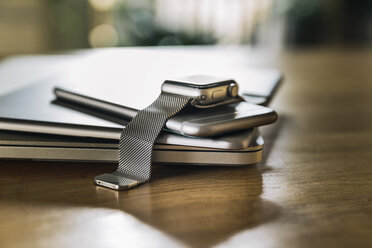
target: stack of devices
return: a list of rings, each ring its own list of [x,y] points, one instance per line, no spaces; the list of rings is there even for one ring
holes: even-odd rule
[[[155,82],[149,79],[127,80],[123,76],[121,84],[105,82],[97,84],[86,78],[90,83],[71,82],[77,79],[68,79],[60,73],[0,97],[0,158],[9,159],[118,162],[118,144],[122,128],[134,117],[138,110],[150,104],[158,95],[162,81]],[[178,164],[217,165],[242,165],[258,163],[262,160],[263,140],[257,127],[275,122],[277,118],[276,112],[267,107],[281,80],[281,73],[272,69],[261,69],[255,72],[260,83],[250,84],[241,75],[237,81],[240,86],[240,94],[245,101],[229,104],[207,109],[185,110],[168,120],[163,131],[156,140],[153,151],[153,162]]]

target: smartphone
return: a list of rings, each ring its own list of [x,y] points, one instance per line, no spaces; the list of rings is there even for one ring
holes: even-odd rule
[[[207,137],[220,135],[273,123],[277,120],[277,115],[275,111],[267,107],[262,106],[246,102],[238,102],[206,109],[190,108],[182,111],[167,121],[164,128],[169,131],[186,136]],[[55,88],[54,93],[57,99],[53,102],[67,107],[74,108],[73,105],[82,106],[96,112],[114,116],[120,119],[130,120],[136,115],[137,110],[132,108],[84,95],[60,88]]]

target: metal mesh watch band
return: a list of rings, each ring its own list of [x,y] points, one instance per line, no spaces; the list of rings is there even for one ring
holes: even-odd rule
[[[153,145],[157,137],[168,119],[184,108],[192,98],[187,96],[178,95],[167,93],[161,93],[159,96],[151,105],[140,111],[137,114],[121,133],[119,148],[119,165],[117,171],[110,173],[105,173],[94,178],[96,184],[118,190],[122,190],[131,188],[148,181],[151,176],[151,162]]]

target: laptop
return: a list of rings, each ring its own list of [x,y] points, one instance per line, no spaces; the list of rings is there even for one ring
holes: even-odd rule
[[[78,140],[68,137],[16,132],[8,132],[0,131],[0,159],[21,159],[43,161],[43,160],[52,161],[96,162],[118,163],[118,142],[109,142],[105,139]],[[257,133],[252,138],[250,143],[246,148],[240,149],[218,149],[178,145],[158,145],[154,146],[153,155],[153,162],[157,163],[178,164],[221,166],[238,166],[258,163],[262,160],[263,140]]]

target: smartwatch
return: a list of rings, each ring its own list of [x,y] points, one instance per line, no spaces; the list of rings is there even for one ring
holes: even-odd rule
[[[95,177],[94,181],[97,185],[106,187],[117,190],[126,190],[149,181],[151,174],[151,160],[153,144],[161,131],[167,120],[176,114],[187,106],[199,108],[208,108],[224,104],[243,101],[243,100],[238,94],[238,85],[235,80],[202,75],[197,75],[177,79],[167,80],[161,85],[161,93],[153,103],[144,109],[139,111],[136,115],[123,130],[121,134],[119,146],[119,163],[118,168],[115,172],[103,174]]]

